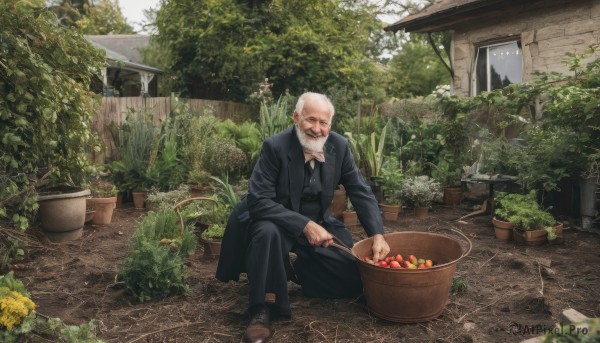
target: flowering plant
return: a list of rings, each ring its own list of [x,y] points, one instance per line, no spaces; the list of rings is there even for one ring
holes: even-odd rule
[[[10,342],[15,341],[18,335],[31,331],[35,325],[35,305],[28,296],[30,296],[22,283],[14,278],[12,271],[4,276],[0,276],[0,341],[5,342]]]
[[[400,187],[400,192],[403,199],[417,207],[429,207],[433,202],[442,198],[441,185],[433,179],[431,179],[425,176],[418,176],[405,180]]]

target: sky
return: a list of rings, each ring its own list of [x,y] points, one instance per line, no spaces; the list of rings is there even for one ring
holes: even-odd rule
[[[119,0],[119,6],[122,13],[126,19],[129,24],[133,26],[136,32],[140,32],[141,28],[140,24],[145,18],[143,10],[156,7],[160,4],[160,0]]]

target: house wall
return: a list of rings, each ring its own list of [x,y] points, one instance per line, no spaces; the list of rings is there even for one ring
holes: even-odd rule
[[[539,7],[514,11],[507,10],[505,14],[492,18],[483,18],[478,21],[470,21],[462,27],[457,27],[453,32],[453,65],[455,72],[455,78],[453,84],[455,94],[462,96],[468,96],[473,95],[474,67],[476,50],[479,46],[506,41],[521,40],[523,55],[523,82],[531,81],[536,77],[535,72],[558,72],[567,75],[571,73],[564,61],[569,60],[568,53],[582,53],[592,45],[600,44],[600,0],[560,1],[553,1],[549,0]],[[600,51],[596,51],[594,55],[584,60],[584,64],[600,57]]]

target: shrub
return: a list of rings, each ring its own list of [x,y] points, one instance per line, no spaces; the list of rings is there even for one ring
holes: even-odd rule
[[[416,207],[427,207],[431,205],[433,201],[440,200],[442,196],[441,187],[437,181],[421,176],[408,178],[401,186],[400,190],[403,199],[414,205]]]
[[[121,267],[120,276],[125,285],[141,303],[153,298],[185,293],[188,289],[183,258],[193,252],[196,242],[193,230],[186,224],[182,232],[178,216],[174,210],[164,207],[155,212],[149,212],[142,222],[138,223],[130,244],[130,255],[126,259]]]
[[[142,241],[133,248],[130,256],[126,258],[120,274],[122,280],[126,286],[140,302],[143,302],[158,297],[164,297],[173,294],[179,294],[188,292],[188,287],[184,271],[184,265],[182,257],[178,254],[174,254],[168,247],[158,245],[157,242]]]

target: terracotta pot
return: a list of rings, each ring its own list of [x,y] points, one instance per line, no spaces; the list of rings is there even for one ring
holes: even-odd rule
[[[90,198],[86,199],[87,203],[88,210],[94,210],[95,212],[91,222],[94,225],[106,225],[111,223],[114,209],[116,207],[117,197],[99,198]]]
[[[86,224],[90,222],[93,218],[95,211],[96,210],[86,210],[85,221]]]
[[[424,269],[404,269],[400,270],[384,268],[371,264],[357,257],[358,268],[363,284],[365,300],[370,313],[376,316],[393,322],[408,323],[425,322],[435,319],[443,312],[447,302],[451,285],[458,261],[470,253],[472,244],[466,236],[462,238],[469,246],[464,249],[461,241],[441,234],[425,232],[413,232],[407,231],[385,234],[384,236],[390,247],[390,255],[401,253],[411,252],[419,256],[426,256],[435,261],[435,266]],[[372,237],[357,242],[351,249],[355,256],[363,256],[372,255]]]
[[[339,187],[334,191],[334,195],[329,210],[334,216],[338,218],[342,218],[346,203],[346,192],[343,186],[339,185]]]
[[[544,229],[526,230],[526,231],[514,228],[513,229],[513,235],[515,242],[515,244],[519,245],[536,246],[542,245],[547,242],[547,231]]]
[[[214,193],[214,188],[210,186],[206,186],[192,185],[194,186],[190,186],[190,196],[193,197],[199,197],[208,196]]]
[[[428,218],[429,214],[429,207],[415,207],[414,209],[415,217],[419,219],[423,219]]]
[[[343,221],[346,227],[359,225],[357,214],[355,211],[344,211],[343,214]]]
[[[513,238],[513,224],[507,221],[505,221],[499,220],[494,217],[492,220],[495,232],[496,238],[503,240],[509,240]]]
[[[462,194],[462,188],[460,187],[445,187],[443,190],[443,204],[453,206],[461,204],[460,203],[460,202]]]
[[[211,259],[218,258],[220,253],[221,247],[221,241],[219,240],[208,240],[201,238],[200,241],[202,242],[204,249],[204,258],[207,259]]]
[[[147,191],[133,191],[132,194],[135,209],[144,209],[145,207],[145,200],[147,195]]]
[[[90,195],[90,190],[77,187],[57,187],[49,190],[38,195],[39,210],[38,211],[43,232],[52,242],[60,242],[77,239],[82,236],[86,213],[86,197]]]
[[[383,218],[386,220],[391,221],[395,221],[398,219],[398,215],[401,209],[401,205],[393,205],[380,203],[379,206],[382,212]]]
[[[564,244],[564,240],[563,229],[564,226],[563,223],[559,222],[557,222],[554,227],[555,232],[557,236],[558,237],[553,240],[549,240],[549,243],[554,245],[563,244]]]
[[[116,208],[122,208],[123,206],[123,202],[124,194],[121,192],[119,192],[116,197],[117,198],[116,203]]]

